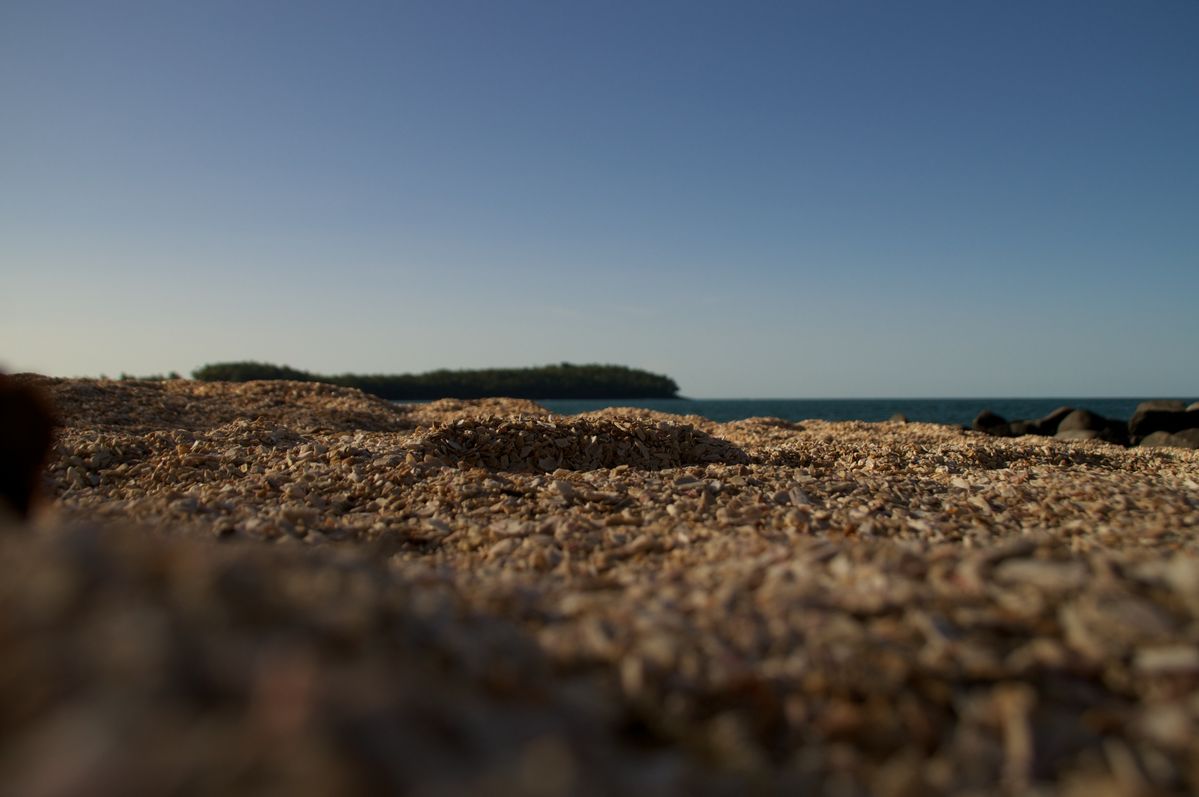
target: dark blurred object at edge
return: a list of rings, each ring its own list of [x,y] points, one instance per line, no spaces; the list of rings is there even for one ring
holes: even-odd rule
[[[20,518],[27,518],[35,502],[39,476],[52,443],[55,417],[47,398],[33,386],[23,381],[20,376],[12,377],[0,373],[0,505],[7,506]]]

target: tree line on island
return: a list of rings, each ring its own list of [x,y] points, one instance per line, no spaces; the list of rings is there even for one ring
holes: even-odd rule
[[[438,370],[417,374],[355,374],[321,375],[289,367],[250,361],[207,364],[192,372],[193,378],[204,381],[292,380],[321,382],[356,388],[388,400],[421,400],[447,398],[480,398],[494,396],[534,399],[611,399],[678,398],[678,385],[669,377],[619,365],[588,364],[578,365],[567,363],[534,367],[467,370]]]

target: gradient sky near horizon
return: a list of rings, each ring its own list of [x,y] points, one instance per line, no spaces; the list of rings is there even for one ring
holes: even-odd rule
[[[692,397],[1193,396],[1199,393],[1199,9],[1196,0],[1037,2],[665,2],[459,2],[74,2],[3,0],[0,16],[0,367],[62,375],[185,372],[207,362],[255,358],[320,372],[399,372],[560,362],[618,362],[672,375]]]

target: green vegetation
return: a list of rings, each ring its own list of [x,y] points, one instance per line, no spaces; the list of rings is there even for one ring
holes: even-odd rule
[[[203,381],[226,381],[239,382],[259,380],[328,381],[308,372],[282,366],[252,361],[241,361],[206,365],[193,371],[193,378]]]
[[[181,379],[181,375],[178,372],[172,371],[167,374],[156,374],[141,376],[132,375],[125,372],[121,372],[118,378],[121,381],[165,381]],[[101,375],[102,379],[106,377]]]
[[[407,400],[501,396],[536,399],[594,399],[677,398],[678,387],[672,378],[618,365],[574,365],[567,363],[537,367],[451,371],[439,370],[421,374],[379,375],[318,375],[284,366],[248,361],[206,365],[194,371],[192,377],[205,381],[293,380],[322,382],[357,388],[386,399]]]

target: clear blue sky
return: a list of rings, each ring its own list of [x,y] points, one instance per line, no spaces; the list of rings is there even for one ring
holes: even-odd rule
[[[619,362],[670,374],[690,396],[852,396],[1185,395],[1199,394],[1199,1],[1036,2],[654,2],[455,2],[73,2],[2,0],[0,13],[0,366],[63,375],[187,371],[209,361],[259,358],[317,371],[392,372],[556,362]]]

